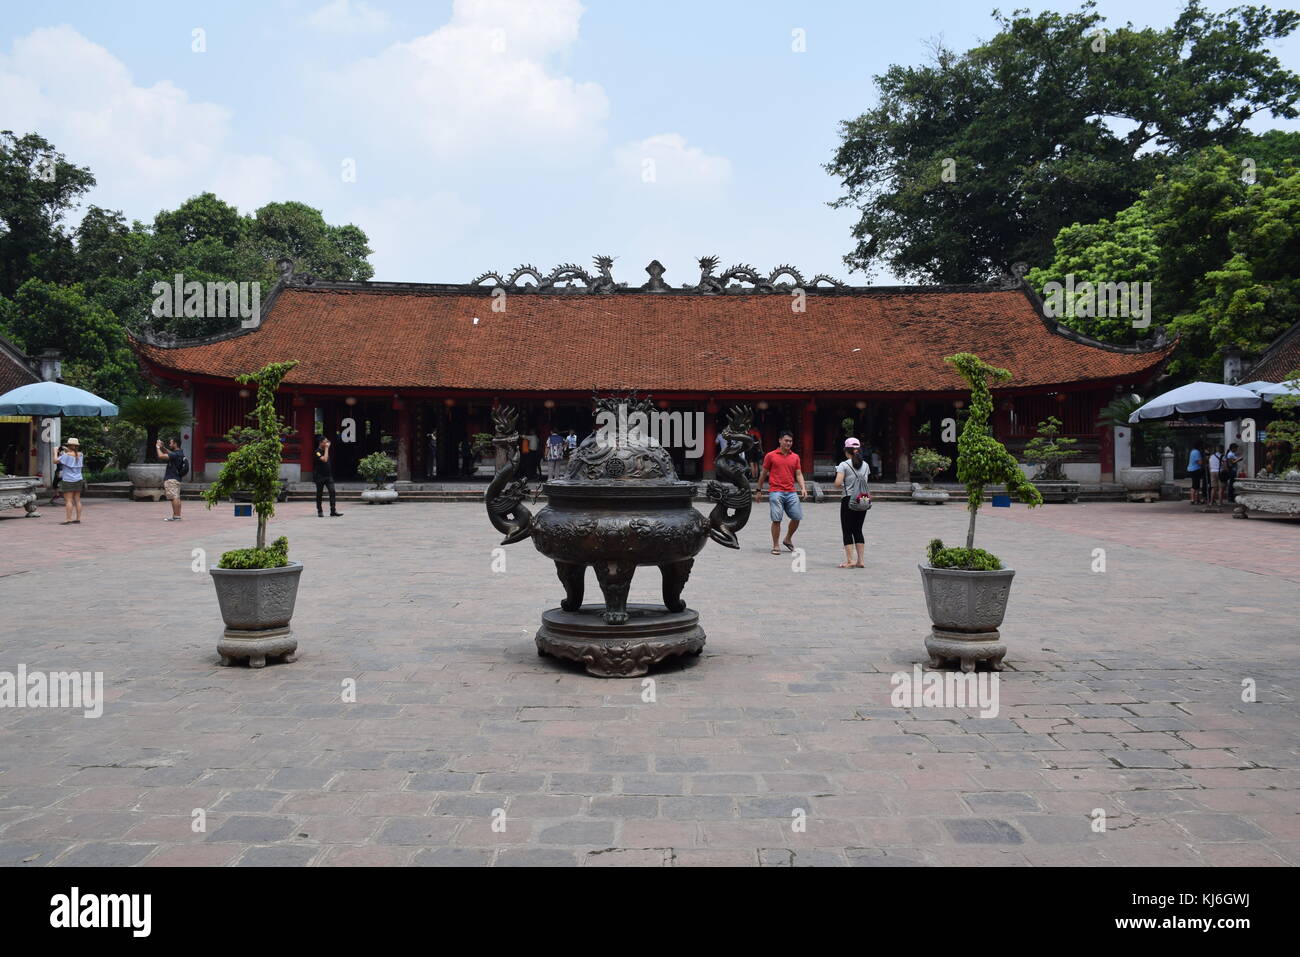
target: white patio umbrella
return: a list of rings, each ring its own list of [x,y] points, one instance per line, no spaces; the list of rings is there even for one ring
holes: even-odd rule
[[[1132,413],[1128,420],[1130,424],[1185,417],[1202,417],[1214,421],[1230,421],[1241,417],[1242,413],[1261,408],[1264,403],[1262,397],[1247,389],[1226,384],[1197,381],[1153,398]]]
[[[119,410],[117,406],[91,393],[65,384],[52,381],[43,381],[18,387],[0,396],[0,415],[53,416],[118,416]]]
[[[1274,383],[1260,380],[1249,383],[1245,383],[1241,387],[1258,395],[1266,401],[1270,402],[1277,397],[1285,395],[1300,396],[1300,387],[1290,383]]]

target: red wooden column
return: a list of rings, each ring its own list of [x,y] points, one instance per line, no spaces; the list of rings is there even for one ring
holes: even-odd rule
[[[910,478],[910,443],[916,404],[915,400],[907,400],[899,409],[896,417],[895,438],[895,456],[896,482],[907,483]]]
[[[716,420],[718,409],[717,402],[711,399],[706,404],[704,431],[704,443],[702,467],[702,478],[711,478],[713,474],[717,449],[716,444],[717,433],[716,428]]]
[[[814,472],[815,439],[814,430],[814,418],[817,407],[814,399],[810,396],[803,407],[799,440],[801,468],[806,482],[812,480]]]
[[[295,395],[294,409],[295,428],[298,434],[300,449],[299,462],[302,482],[311,481],[308,477],[314,470],[314,460],[313,455],[315,442],[314,425],[314,408],[310,403]]]
[[[206,442],[210,429],[210,405],[207,394],[207,386],[195,385],[193,396],[193,409],[194,421],[191,427],[191,481],[204,481]]]
[[[405,401],[399,398],[394,398],[393,406],[397,413],[398,428],[397,441],[397,473],[399,481],[410,481],[411,477],[412,441],[412,431],[411,412]]]

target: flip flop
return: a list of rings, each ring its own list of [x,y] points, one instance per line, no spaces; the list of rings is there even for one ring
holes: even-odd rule
[[[793,544],[787,541],[783,541],[782,543],[785,548],[791,552],[795,551]]]
[[[771,554],[776,555],[780,555],[781,553],[779,549],[778,548],[774,548],[771,550]]]

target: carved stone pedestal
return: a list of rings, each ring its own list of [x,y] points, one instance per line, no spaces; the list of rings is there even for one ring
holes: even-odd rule
[[[539,655],[547,654],[579,662],[593,676],[625,678],[645,675],[651,667],[674,655],[701,654],[706,636],[699,625],[698,612],[688,608],[678,612],[671,612],[661,605],[627,604],[628,621],[618,624],[608,624],[604,619],[605,605],[587,604],[574,613],[556,607],[545,612],[536,639]]]
[[[998,671],[1004,670],[1003,659],[1008,648],[1000,641],[1000,633],[996,630],[973,633],[950,631],[932,627],[932,633],[925,639],[925,647],[930,656],[930,668],[942,668],[950,660],[956,660],[962,672],[968,673],[973,672],[979,662],[988,662],[991,668]]]
[[[295,661],[298,642],[287,625],[282,627],[259,630],[244,630],[226,629],[218,645],[221,666],[230,666],[237,660],[246,660],[251,668],[260,668],[265,666],[268,657],[281,657],[286,664]]]

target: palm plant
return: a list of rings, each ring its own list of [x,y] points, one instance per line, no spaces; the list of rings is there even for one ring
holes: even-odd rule
[[[1160,465],[1161,450],[1172,442],[1173,432],[1168,426],[1158,422],[1144,422],[1138,425],[1130,424],[1128,417],[1146,402],[1142,397],[1129,395],[1115,398],[1100,411],[1097,422],[1098,426],[1129,429],[1135,441],[1134,446],[1143,454],[1139,456],[1146,465]]]
[[[194,420],[184,400],[173,396],[149,395],[132,397],[123,401],[120,408],[120,419],[145,430],[145,460],[149,460],[162,430],[182,429],[191,425]]]

